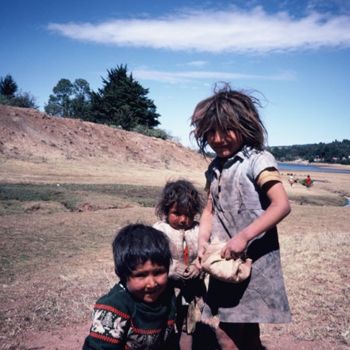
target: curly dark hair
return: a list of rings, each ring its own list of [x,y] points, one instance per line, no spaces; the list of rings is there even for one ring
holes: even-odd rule
[[[150,226],[139,224],[131,224],[122,228],[117,234],[112,244],[115,269],[115,272],[120,279],[122,283],[126,283],[128,279],[137,266],[144,263],[149,260],[153,263],[163,266],[169,271],[169,267],[172,260],[169,245],[169,241],[166,235],[162,232]]]
[[[195,187],[192,183],[186,180],[179,180],[175,181],[171,181],[167,182],[161,194],[160,200],[156,206],[156,215],[161,219],[169,214],[169,212],[173,205],[176,204],[177,209],[181,211],[190,217],[194,217],[198,214],[202,214],[201,213],[204,207],[204,202],[203,197]]]
[[[195,128],[190,132],[195,137],[201,153],[205,155],[205,149],[208,143],[207,138],[209,132],[215,130],[227,131],[232,130],[241,136],[243,145],[247,145],[260,150],[264,148],[267,132],[258,113],[257,107],[261,107],[260,101],[255,97],[243,91],[232,90],[229,84],[224,82],[223,86],[217,85],[214,89],[214,94],[210,97],[199,102],[196,107],[191,118],[191,126]]]

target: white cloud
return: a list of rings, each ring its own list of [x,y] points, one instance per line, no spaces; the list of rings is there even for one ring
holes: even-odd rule
[[[186,65],[189,66],[198,67],[202,67],[208,64],[208,62],[206,61],[201,60],[197,60],[195,61],[187,62]]]
[[[224,81],[237,79],[244,80],[254,79],[263,80],[293,80],[296,78],[292,72],[284,72],[279,74],[273,75],[261,75],[245,74],[229,72],[211,71],[188,71],[174,72],[162,71],[143,69],[134,69],[132,73],[135,78],[139,79],[156,81],[161,82],[174,84],[179,83],[185,83],[190,82],[194,80],[203,80]]]
[[[322,47],[350,47],[350,16],[340,15],[331,17],[313,13],[301,18],[295,18],[284,12],[268,14],[260,6],[248,11],[240,11],[236,9],[227,11],[195,11],[154,19],[118,19],[97,24],[89,23],[68,23],[64,24],[54,23],[48,25],[49,29],[62,35],[78,40],[122,46],[178,50],[192,50],[204,52],[268,52],[301,49],[314,49]]]

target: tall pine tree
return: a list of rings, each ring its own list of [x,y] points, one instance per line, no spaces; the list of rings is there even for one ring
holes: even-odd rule
[[[127,130],[131,130],[138,126],[142,126],[148,129],[152,129],[159,124],[159,115],[156,111],[156,107],[153,101],[147,97],[149,90],[143,87],[134,79],[132,75],[127,73],[127,66],[121,65],[107,71],[107,78],[103,78],[103,87],[96,92],[92,92],[91,98],[92,108],[92,120],[98,123],[104,123],[117,126]]]
[[[12,77],[11,75],[6,75],[3,79],[1,76],[0,81],[0,95],[2,95],[7,98],[11,98],[15,97],[15,94],[18,88],[16,83]]]

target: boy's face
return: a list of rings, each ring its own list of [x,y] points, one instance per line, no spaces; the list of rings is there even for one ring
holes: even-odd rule
[[[165,289],[167,284],[168,276],[168,272],[165,266],[154,264],[149,260],[148,260],[143,264],[138,265],[131,275],[127,281],[126,286],[130,293],[134,295],[137,298],[147,303],[153,303],[158,299]]]
[[[177,230],[182,229],[188,229],[192,227],[194,219],[193,216],[189,216],[181,210],[174,204],[170,209],[167,217],[167,221],[169,225],[173,228]]]
[[[240,150],[242,145],[242,141],[240,136],[236,132],[232,130],[224,131],[219,129],[215,129],[208,132],[207,137],[207,141],[210,147],[212,148],[219,158],[229,158]]]

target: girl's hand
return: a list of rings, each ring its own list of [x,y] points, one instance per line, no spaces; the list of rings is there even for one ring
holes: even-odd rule
[[[185,269],[184,274],[184,279],[192,279],[198,277],[200,273],[200,269],[194,264],[191,264]]]
[[[181,280],[185,278],[185,272],[187,268],[188,267],[184,264],[178,261],[174,270],[171,277],[175,280]]]
[[[202,259],[206,251],[208,244],[207,242],[201,242],[199,245],[197,258],[196,258],[194,263],[196,267],[200,270],[201,269],[201,265]]]
[[[227,259],[234,259],[238,258],[242,255],[243,255],[247,247],[248,243],[248,242],[242,235],[238,234],[237,235],[230,239],[224,247],[221,252],[221,257]]]

